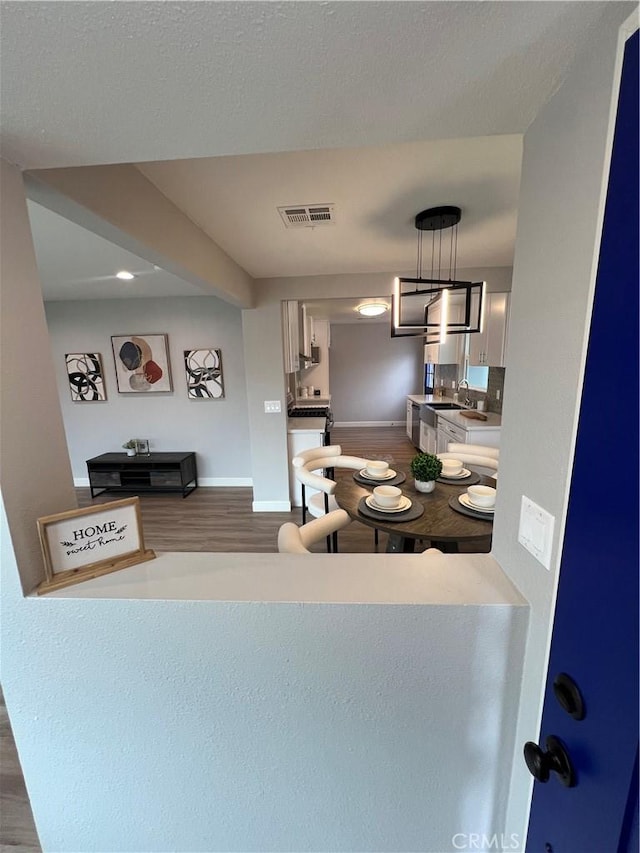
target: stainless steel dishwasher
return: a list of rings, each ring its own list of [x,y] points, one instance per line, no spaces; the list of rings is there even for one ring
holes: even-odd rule
[[[411,404],[411,440],[415,447],[419,449],[420,443],[420,405],[412,401]]]

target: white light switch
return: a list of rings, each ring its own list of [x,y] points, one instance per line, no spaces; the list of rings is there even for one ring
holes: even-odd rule
[[[281,404],[280,400],[271,400],[269,401],[264,401],[264,413],[281,413]]]
[[[521,509],[518,536],[518,540],[546,569],[550,569],[551,554],[555,517],[523,495],[521,503]]]

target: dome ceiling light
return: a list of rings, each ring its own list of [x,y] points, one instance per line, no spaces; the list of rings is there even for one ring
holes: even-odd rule
[[[395,277],[392,295],[391,336],[425,336],[425,343],[444,343],[448,334],[466,334],[482,332],[484,295],[486,282],[456,281],[458,226],[461,216],[461,208],[452,206],[442,206],[424,210],[415,216],[415,227],[418,232],[418,243],[416,273],[416,278]],[[432,231],[431,262],[431,274],[429,278],[423,277],[423,235],[425,231]],[[443,278],[443,231],[450,228],[448,278]],[[444,260],[446,264],[447,247],[445,239]]]
[[[389,307],[387,303],[376,301],[368,302],[358,305],[356,309],[363,317],[374,317],[379,316],[387,311]]]

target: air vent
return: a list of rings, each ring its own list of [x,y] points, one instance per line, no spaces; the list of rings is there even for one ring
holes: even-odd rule
[[[278,211],[282,218],[284,223],[287,228],[303,227],[315,227],[333,224],[335,223],[334,204],[316,204],[314,205],[303,205],[278,207]]]

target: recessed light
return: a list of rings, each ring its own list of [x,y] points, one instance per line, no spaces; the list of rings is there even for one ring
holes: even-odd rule
[[[125,270],[120,271],[116,273],[116,278],[123,280],[131,280],[135,278],[134,274],[130,272]]]
[[[388,304],[381,302],[371,302],[367,303],[364,303],[358,306],[356,310],[362,315],[366,317],[373,317],[378,316],[384,313],[388,310]]]

